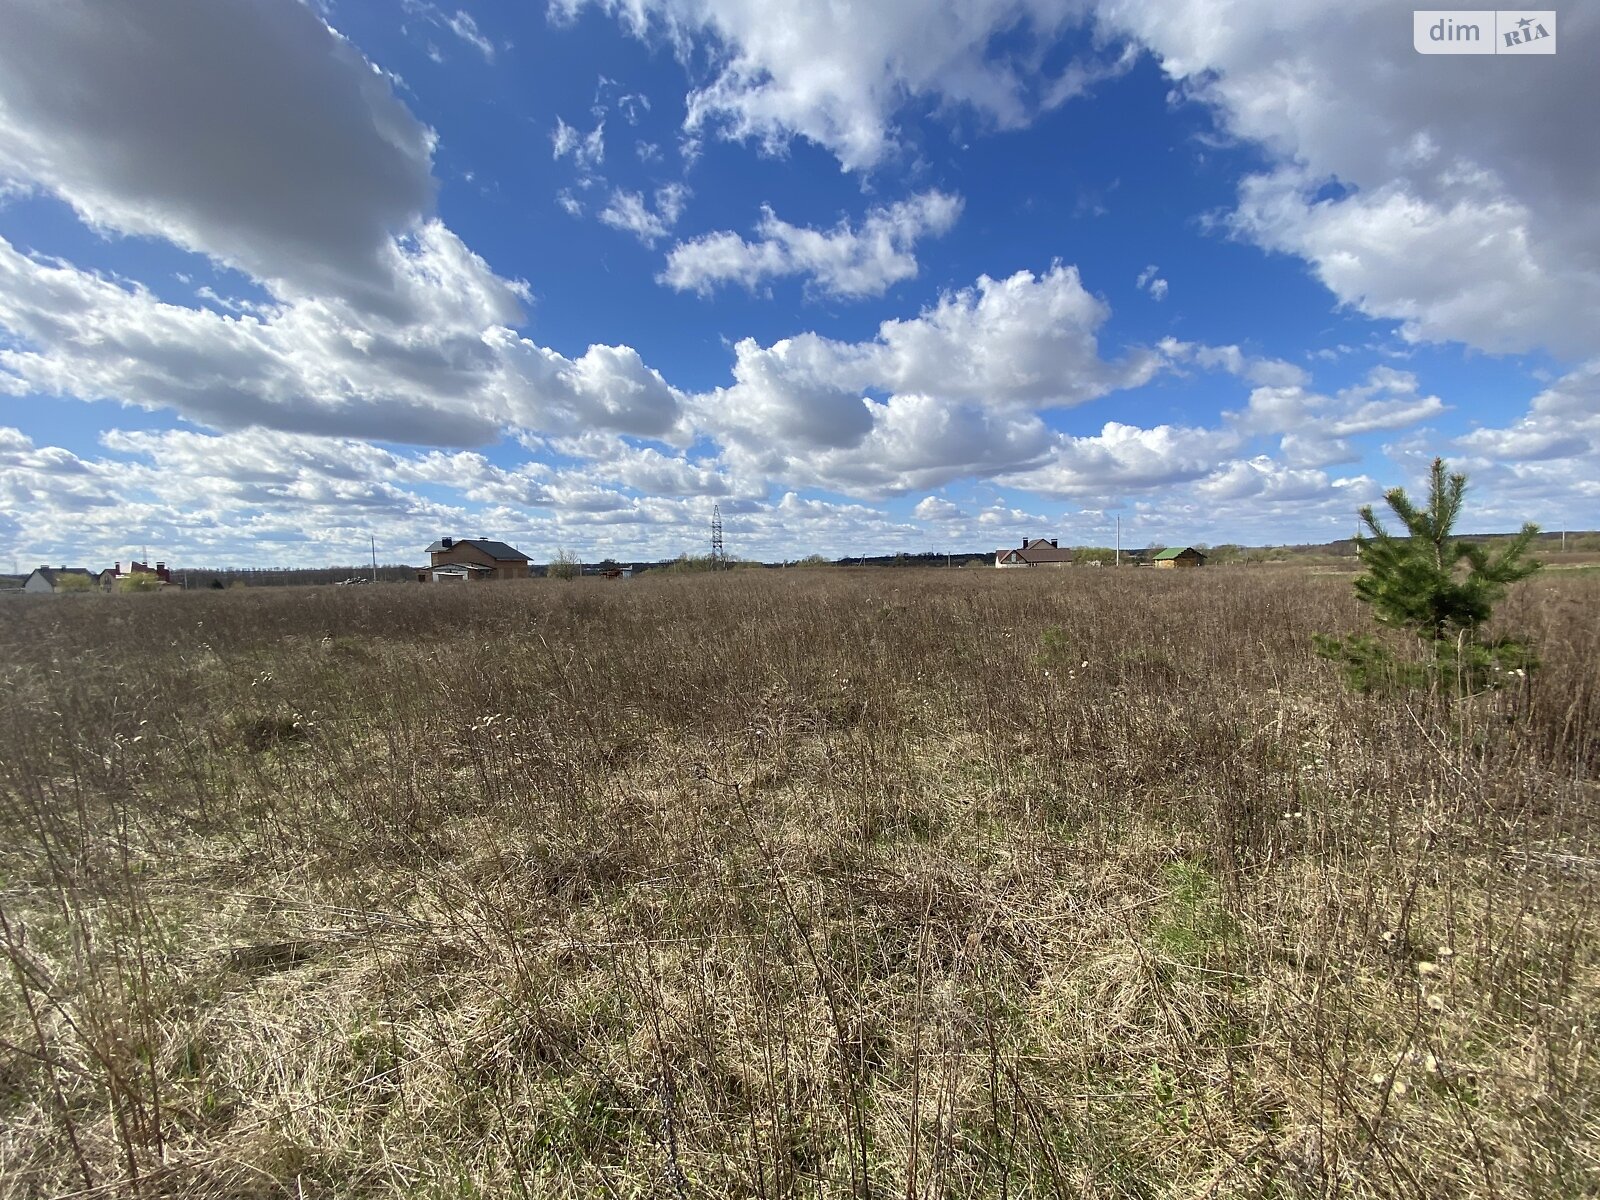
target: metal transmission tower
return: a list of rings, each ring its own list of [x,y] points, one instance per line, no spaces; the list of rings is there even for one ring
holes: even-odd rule
[[[723,530],[719,504],[714,504],[711,526],[711,570],[722,570],[726,565],[726,556],[723,537]]]

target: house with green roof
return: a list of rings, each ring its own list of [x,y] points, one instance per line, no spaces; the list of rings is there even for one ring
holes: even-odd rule
[[[1152,559],[1153,565],[1158,568],[1196,568],[1204,565],[1206,556],[1192,547],[1170,547],[1157,552]]]

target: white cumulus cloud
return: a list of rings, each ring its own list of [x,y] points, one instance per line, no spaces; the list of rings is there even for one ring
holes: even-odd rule
[[[458,11],[446,19],[446,24],[455,35],[478,51],[488,61],[493,62],[495,55],[494,46],[480,31],[473,17],[464,11]]]
[[[890,0],[871,6],[780,3],[776,0],[554,0],[558,18],[592,5],[613,15],[639,37],[665,39],[686,59],[698,49],[714,64],[711,78],[686,96],[688,132],[748,139],[776,152],[798,137],[828,148],[848,171],[876,168],[900,150],[899,116],[907,110],[976,114],[993,128],[1024,125],[1054,104],[1126,69],[1142,46],[1175,82],[1174,99],[1208,105],[1227,136],[1256,145],[1269,164],[1245,185],[1229,226],[1238,236],[1302,259],[1340,302],[1377,319],[1397,321],[1414,340],[1458,341],[1499,354],[1544,348],[1577,360],[1600,352],[1600,142],[1577,114],[1600,109],[1600,75],[1588,69],[1600,47],[1600,9],[1586,4],[1561,13],[1561,53],[1533,60],[1506,56],[1418,56],[1391,0],[939,0]],[[681,268],[683,284],[765,277],[786,261],[777,242],[722,233],[692,247]],[[1101,47],[1087,59],[1055,65],[1067,33],[1092,21]],[[1145,286],[1157,300],[1166,293],[1153,275]]]
[[[1225,415],[1232,426],[1247,434],[1281,434],[1280,448],[1286,460],[1295,466],[1316,467],[1357,460],[1360,455],[1349,439],[1362,434],[1406,429],[1442,415],[1448,408],[1438,396],[1421,394],[1416,375],[1382,366],[1372,369],[1365,384],[1348,387],[1331,396],[1317,394],[1302,383],[1269,384],[1252,389],[1246,409]]]
[[[1136,287],[1146,292],[1156,301],[1164,300],[1169,290],[1169,285],[1166,279],[1159,277],[1159,268],[1152,264],[1139,273],[1136,279]]]
[[[1230,134],[1264,147],[1274,165],[1245,182],[1231,227],[1242,237],[1302,258],[1340,301],[1372,317],[1398,321],[1413,340],[1458,341],[1499,354],[1543,347],[1584,358],[1600,348],[1600,190],[1600,142],[1575,114],[1600,109],[1600,77],[1588,68],[1600,46],[1600,10],[1578,5],[1561,13],[1561,52],[1538,61],[1504,56],[1418,56],[1409,29],[1388,0],[1353,0],[1339,4],[1276,0],[1102,0],[1096,16],[1107,33],[1132,35],[1153,50],[1186,97],[1212,106]]]
[[[870,169],[895,150],[897,111],[908,101],[966,106],[995,127],[1019,127],[1039,112],[1082,92],[1096,79],[1125,70],[1130,62],[1114,51],[1106,61],[1072,62],[1050,72],[1040,72],[1038,46],[1051,44],[1062,30],[1082,20],[1088,5],[1080,0],[887,0],[867,6],[828,4],[781,4],[771,0],[552,0],[552,12],[569,18],[589,3],[614,15],[641,38],[657,35],[683,49],[697,37],[718,49],[716,76],[687,96],[687,127],[693,131],[708,129],[777,149],[792,137],[803,137],[832,151],[847,170]],[[1016,44],[1014,51],[999,48],[1005,40]]]
[[[1161,363],[1156,352],[1136,349],[1113,361],[1101,357],[1097,333],[1110,311],[1083,288],[1076,269],[1058,264],[1040,276],[1024,271],[1001,281],[982,276],[975,287],[948,294],[916,317],[884,321],[872,341],[840,342],[808,332],[764,347],[748,338],[735,345],[734,384],[692,400],[694,422],[724,442],[731,460],[748,470],[860,494],[885,494],[940,485],[963,476],[987,476],[1040,463],[1055,443],[1037,410],[1069,407],[1150,380]]]
[[[597,170],[604,163],[605,151],[604,120],[600,120],[588,134],[582,134],[558,115],[555,129],[551,132],[552,157],[557,160],[570,156],[581,174],[587,175]]]
[[[610,227],[630,234],[646,245],[651,245],[667,235],[680,218],[690,195],[689,188],[675,182],[658,189],[655,194],[653,209],[641,193],[622,189],[614,191],[607,205],[599,214],[599,220]]]
[[[932,189],[907,200],[869,210],[858,229],[844,219],[827,231],[796,226],[779,218],[771,207],[764,207],[755,242],[728,231],[707,234],[673,246],[660,280],[673,288],[708,294],[721,284],[734,283],[752,290],[765,279],[795,275],[806,277],[820,292],[845,299],[881,295],[896,283],[916,276],[918,269],[914,246],[919,239],[946,234],[956,223],[962,207],[961,198]]]

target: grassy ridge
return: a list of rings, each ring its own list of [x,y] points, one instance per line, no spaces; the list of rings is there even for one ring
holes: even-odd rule
[[[1581,1196],[1600,1190],[1600,855],[1594,827],[1600,759],[1600,582],[1584,573],[1533,580],[1505,603],[1505,620],[1532,634],[1547,665],[1537,681],[1451,710],[1340,694],[1309,635],[1362,627],[1347,580],[1294,572],[906,573],[774,575],[24,600],[6,605],[0,672],[12,702],[0,749],[0,1196],[1188,1196]]]

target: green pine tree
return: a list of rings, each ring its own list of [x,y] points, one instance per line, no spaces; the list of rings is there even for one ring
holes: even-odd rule
[[[1366,691],[1387,686],[1441,686],[1448,692],[1474,692],[1496,685],[1514,672],[1530,670],[1537,664],[1525,643],[1509,637],[1485,638],[1484,627],[1508,586],[1533,574],[1541,565],[1528,557],[1539,527],[1529,524],[1494,553],[1481,544],[1455,541],[1451,533],[1461,512],[1467,483],[1465,474],[1448,474],[1442,458],[1432,463],[1427,507],[1418,508],[1400,487],[1387,491],[1385,501],[1407,531],[1402,537],[1390,534],[1369,505],[1359,511],[1366,534],[1356,537],[1357,552],[1367,571],[1354,583],[1358,597],[1372,608],[1376,621],[1390,628],[1409,631],[1422,641],[1425,652],[1420,662],[1397,659],[1387,646],[1370,637],[1317,638],[1318,651],[1342,664],[1352,683]]]

